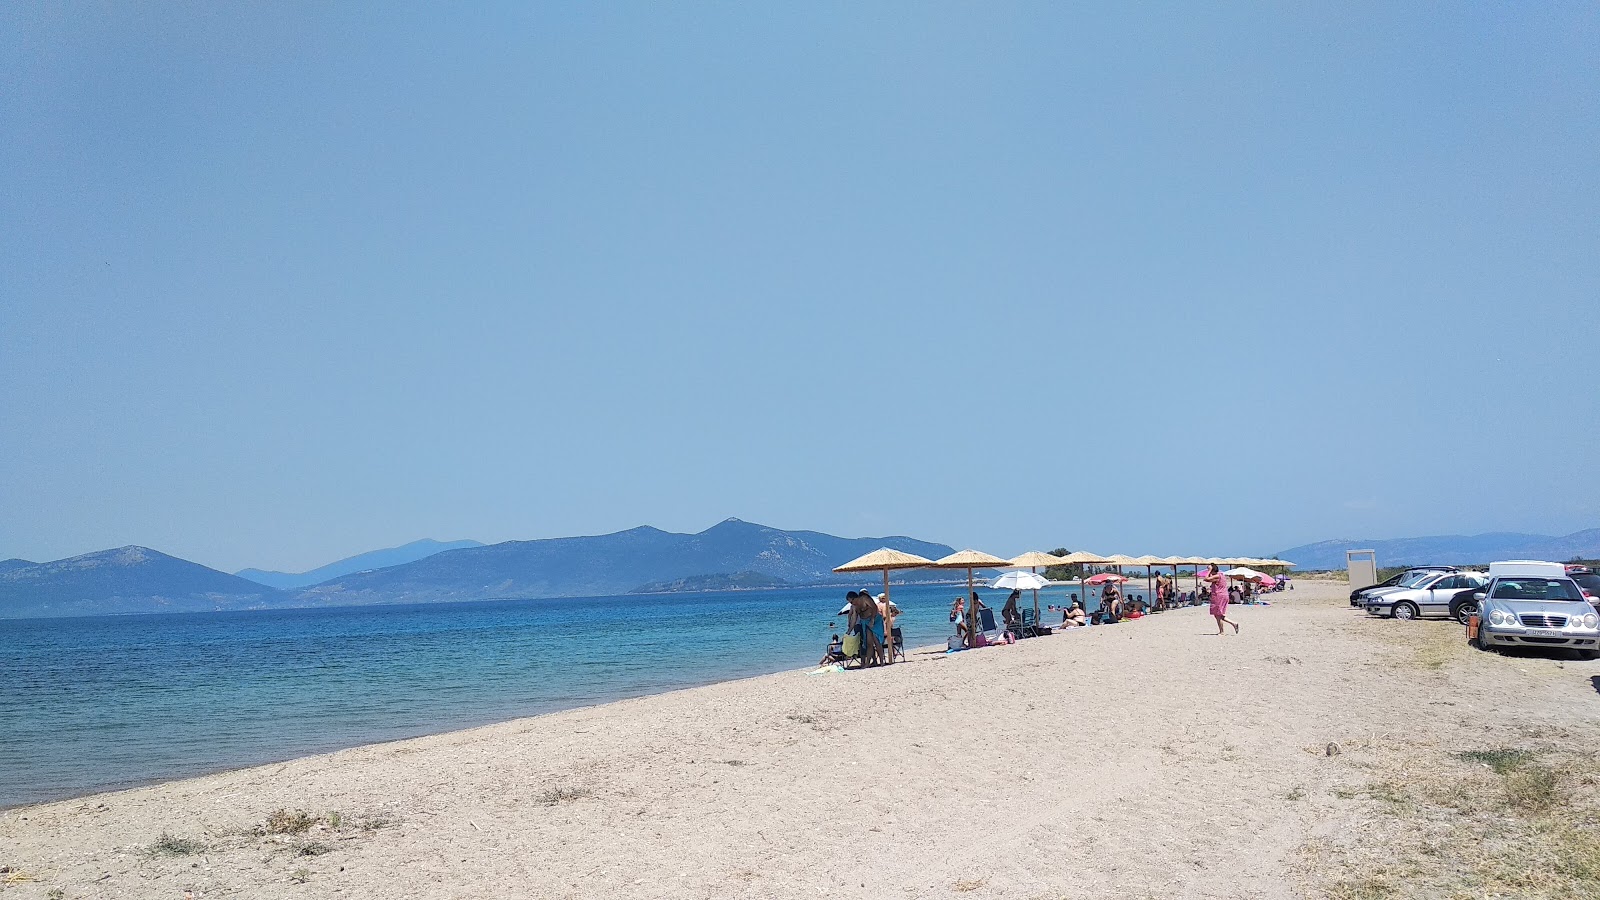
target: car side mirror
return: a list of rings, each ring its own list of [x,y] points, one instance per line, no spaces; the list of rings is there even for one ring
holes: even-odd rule
[[[1473,596],[1475,600],[1480,601],[1484,600],[1486,596],[1485,592],[1480,591],[1474,593]]]

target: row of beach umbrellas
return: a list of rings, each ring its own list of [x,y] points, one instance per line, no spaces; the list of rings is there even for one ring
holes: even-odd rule
[[[917,568],[966,569],[969,598],[974,589],[974,570],[988,568],[1029,569],[1029,574],[1037,575],[1038,568],[1073,564],[1115,566],[1120,574],[1123,566],[1146,566],[1148,581],[1154,568],[1172,566],[1176,578],[1178,567],[1208,565],[1267,568],[1290,568],[1294,563],[1280,560],[1238,557],[1169,557],[1112,555],[1104,557],[1084,551],[1076,551],[1061,557],[1033,550],[1008,560],[968,548],[935,561],[917,555],[884,547],[832,569],[835,573],[882,572],[886,619],[884,631],[887,646],[886,661],[893,661],[893,629],[895,608],[889,601],[889,572]],[[1022,576],[1019,571],[1002,576],[992,586],[1018,588],[1025,584],[1033,590],[1035,621],[1038,622],[1038,588],[1049,582],[1013,577],[1009,583],[1003,584],[1008,575]],[[975,634],[977,614],[974,604],[968,603],[967,614],[968,635]]]

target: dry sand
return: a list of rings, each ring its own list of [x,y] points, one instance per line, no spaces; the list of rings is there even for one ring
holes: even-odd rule
[[[1305,582],[1269,607],[1234,608],[1244,632],[1219,638],[1203,607],[962,654],[913,652],[909,665],[835,675],[779,674],[8,812],[0,816],[1,897],[143,897],[382,898],[599,897],[1239,897],[1358,896],[1361,829],[1384,826],[1390,806],[1369,787],[1387,766],[1531,740],[1595,746],[1600,664],[1479,653],[1466,648],[1454,623],[1369,620],[1347,607],[1342,584]],[[264,826],[278,809],[303,810],[318,821],[301,832],[270,833]],[[192,842],[154,851],[162,833]]]

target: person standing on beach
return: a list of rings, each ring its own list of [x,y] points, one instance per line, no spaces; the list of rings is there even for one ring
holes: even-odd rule
[[[1216,621],[1219,635],[1224,634],[1224,623],[1231,625],[1236,635],[1239,631],[1239,624],[1227,619],[1229,596],[1228,578],[1220,573],[1216,564],[1211,564],[1206,575],[1201,580],[1209,586],[1211,593],[1209,611]]]
[[[851,604],[861,628],[861,637],[862,641],[861,656],[863,666],[871,666],[880,664],[882,660],[883,634],[883,618],[871,594],[865,591],[851,593]]]

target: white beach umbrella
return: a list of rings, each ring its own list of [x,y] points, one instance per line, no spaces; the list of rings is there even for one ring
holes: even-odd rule
[[[1028,566],[1031,573],[1037,573],[1039,566],[1049,567],[1063,564],[1062,559],[1040,551],[1030,551],[1011,559],[1011,565],[1017,567]],[[1039,605],[1038,588],[1033,588],[1032,593],[1033,599],[1035,628],[1039,623]]]
[[[1019,571],[1007,571],[996,578],[988,585],[994,589],[1019,590],[1036,590],[1049,584],[1048,579],[1036,573]]]

